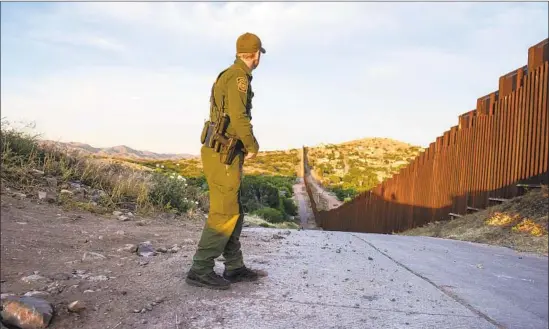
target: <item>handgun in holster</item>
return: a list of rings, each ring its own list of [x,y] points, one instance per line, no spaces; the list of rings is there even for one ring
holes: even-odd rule
[[[232,164],[240,149],[240,140],[232,137],[225,137],[218,134],[217,138],[220,144],[222,144],[222,150],[220,153],[220,159],[222,163],[228,165]]]
[[[226,131],[229,121],[229,116],[224,112],[215,123],[206,122],[204,129],[205,133],[204,144],[205,145],[221,155],[221,162],[225,164],[231,164],[241,148],[241,143],[239,139],[231,136],[226,136]]]

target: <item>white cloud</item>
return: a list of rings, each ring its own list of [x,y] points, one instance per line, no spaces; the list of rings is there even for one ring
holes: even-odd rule
[[[41,30],[29,33],[30,38],[44,42],[80,47],[81,46],[94,48],[98,49],[118,52],[126,50],[126,47],[120,42],[112,38],[96,35],[85,33],[80,33],[62,32],[58,30],[48,31]]]
[[[91,2],[60,10],[57,14],[62,17],[69,15],[79,17],[92,17],[99,20],[111,20],[128,24],[135,24],[144,29],[157,29],[183,37],[203,38],[209,42],[220,42],[233,45],[235,36],[250,30],[261,36],[270,47],[300,43],[307,45],[320,43],[324,44],[345,37],[354,31],[383,30],[395,29],[399,24],[390,7],[372,3],[312,3],[292,2],[280,3],[276,2],[250,3],[235,2],[223,4],[205,3],[144,2],[126,3]]]
[[[83,43],[92,46],[103,49],[110,50],[120,51],[125,49],[125,48],[122,44],[118,42],[113,40],[109,40],[108,38],[93,36],[83,39]]]

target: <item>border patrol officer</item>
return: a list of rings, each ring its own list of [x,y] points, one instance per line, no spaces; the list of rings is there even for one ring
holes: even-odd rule
[[[230,119],[225,133],[239,140],[240,149],[231,164],[222,163],[221,154],[213,148],[208,147],[205,135],[210,136],[211,132],[203,132],[201,154],[203,168],[209,188],[210,206],[209,213],[197,249],[193,258],[193,264],[187,275],[186,282],[191,285],[215,289],[228,289],[231,283],[257,280],[261,272],[251,270],[244,265],[239,237],[241,233],[244,216],[240,196],[243,160],[254,158],[260,149],[253,132],[251,121],[251,113],[253,93],[251,88],[252,72],[259,64],[261,56],[265,51],[258,36],[251,33],[245,33],[238,38],[236,44],[236,59],[231,66],[219,74],[212,88],[210,115],[210,122],[218,122],[219,116],[226,113]],[[225,269],[222,277],[214,272],[214,260],[222,254],[225,259]]]

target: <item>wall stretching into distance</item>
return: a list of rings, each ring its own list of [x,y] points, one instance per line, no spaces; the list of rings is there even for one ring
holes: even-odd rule
[[[308,181],[311,175],[305,175],[305,182],[317,224],[326,230],[384,233],[399,232],[434,221],[448,219],[450,214],[465,214],[471,210],[486,208],[498,199],[506,199],[521,195],[522,189],[518,184],[547,184],[549,147],[547,95],[548,91],[549,41],[545,40],[529,48],[527,65],[500,77],[498,90],[478,99],[476,109],[460,115],[458,126],[452,127],[435,141],[406,167],[371,190],[361,194],[351,201],[329,211],[318,211]],[[306,147],[303,151],[303,171],[308,172]]]

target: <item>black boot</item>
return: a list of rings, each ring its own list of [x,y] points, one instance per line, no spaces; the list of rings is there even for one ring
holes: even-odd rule
[[[224,279],[213,271],[207,274],[200,275],[192,271],[189,271],[185,281],[188,284],[193,286],[202,287],[219,290],[225,290],[230,288],[230,282]]]
[[[226,269],[223,273],[223,277],[232,283],[240,282],[245,281],[249,282],[253,281],[257,281],[260,275],[258,272],[252,270],[248,268],[244,266],[238,269],[227,271]]]

